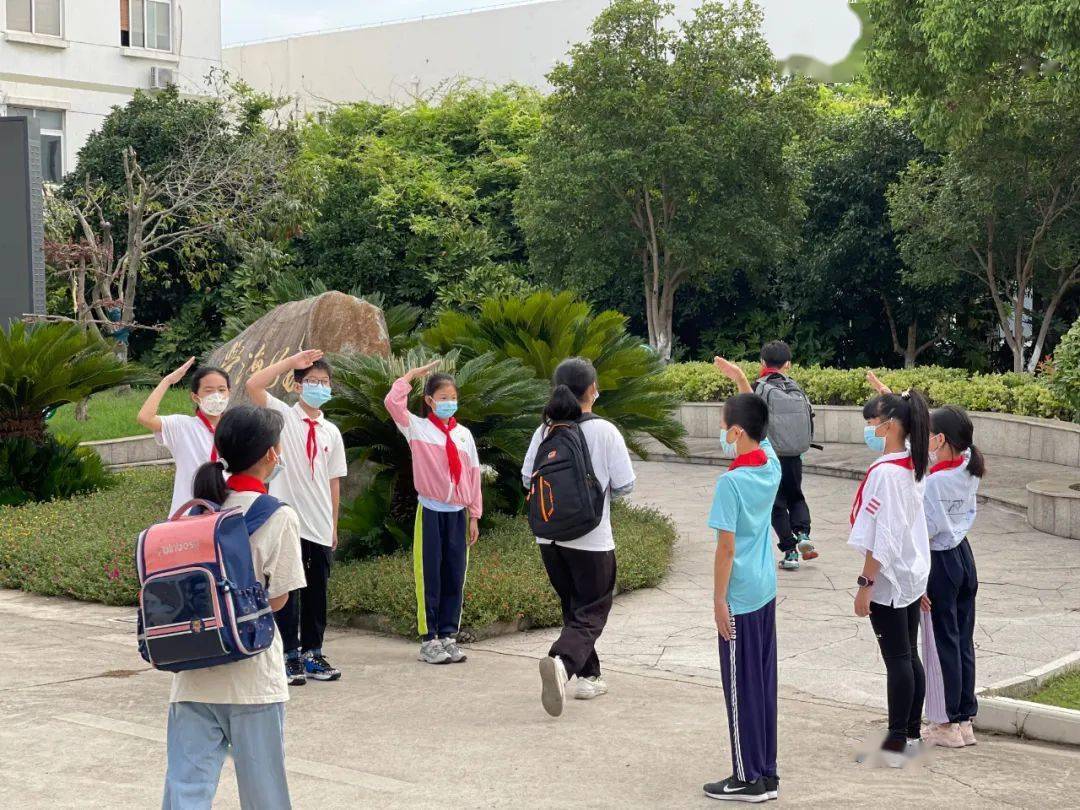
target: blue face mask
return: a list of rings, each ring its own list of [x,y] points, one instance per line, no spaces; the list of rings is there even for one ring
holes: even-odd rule
[[[319,383],[304,382],[302,385],[301,398],[305,403],[314,408],[319,408],[332,398],[332,390],[330,386]]]
[[[435,402],[434,412],[440,419],[447,420],[454,416],[458,409],[458,404],[456,400],[444,400]]]
[[[876,429],[881,425],[875,426],[868,425],[864,427],[864,442],[869,448],[879,454],[884,453],[886,442],[885,438],[876,435]]]
[[[269,484],[277,478],[285,469],[285,464],[279,455],[276,465],[267,478],[265,483]]]
[[[736,444],[729,442],[727,438],[729,431],[725,431],[720,438],[720,444],[722,453],[726,457],[734,458],[737,457],[738,453]]]

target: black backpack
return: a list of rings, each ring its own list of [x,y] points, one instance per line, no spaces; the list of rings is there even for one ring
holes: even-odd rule
[[[588,412],[575,421],[561,421],[551,423],[544,438],[540,444],[535,458],[529,495],[529,523],[534,534],[539,538],[555,541],[570,541],[582,537],[597,527],[602,519],[606,494],[595,477],[588,447],[580,425],[598,417]]]

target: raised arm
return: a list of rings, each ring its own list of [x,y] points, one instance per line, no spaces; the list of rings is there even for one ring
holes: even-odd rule
[[[866,379],[869,385],[879,394],[888,394],[892,393],[891,389],[882,382],[876,375],[873,370],[867,370]]]
[[[161,402],[169,388],[182,380],[195,361],[193,356],[178,368],[163,378],[146,399],[139,411],[136,418],[139,424],[155,433],[160,433],[162,429],[162,423],[158,413]]]
[[[753,393],[753,390],[744,372],[738,365],[718,356],[713,361],[715,367],[723,374],[730,379],[736,384],[737,390],[741,393]]]
[[[410,423],[408,407],[408,397],[415,379],[426,376],[437,368],[441,361],[436,360],[426,365],[410,369],[394,383],[384,400],[385,406],[397,425],[404,430]]]
[[[314,349],[302,351],[264,368],[250,376],[246,382],[245,386],[248,396],[254,404],[260,407],[266,407],[268,402],[267,395],[267,390],[277,378],[283,374],[291,371],[309,368],[312,364],[323,357],[323,351]]]

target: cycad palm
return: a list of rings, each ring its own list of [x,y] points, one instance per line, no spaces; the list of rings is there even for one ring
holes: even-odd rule
[[[657,356],[626,330],[626,317],[612,310],[594,315],[588,305],[567,292],[556,294],[544,291],[531,295],[487,300],[477,315],[446,310],[432,327],[423,333],[422,342],[439,354],[456,348],[465,360],[489,353],[497,357],[516,359],[532,369],[538,380],[548,384],[558,363],[569,357],[580,356],[590,359],[598,371],[598,384],[602,395],[596,406],[596,413],[612,421],[622,430],[630,447],[644,457],[643,437],[647,435],[682,453],[685,430],[674,416],[680,400],[658,377],[663,366]],[[539,420],[539,409],[530,415],[534,424]]]
[[[28,327],[22,323],[13,323],[7,331],[0,330],[0,439],[16,436],[26,437],[36,442],[43,439],[45,430],[45,414],[57,406],[82,399],[96,392],[144,380],[145,373],[120,361],[101,338],[75,324],[51,323]]]
[[[416,349],[393,358],[353,355],[335,359],[335,396],[325,409],[342,431],[353,458],[369,462],[365,491],[345,508],[341,526],[358,540],[353,553],[383,552],[408,542],[406,528],[411,522],[416,503],[411,474],[411,460],[408,447],[382,403],[394,380],[409,368],[422,366],[434,358]],[[518,474],[535,421],[535,415],[546,397],[546,387],[516,361],[484,354],[461,363],[457,351],[443,355],[442,370],[453,372],[458,388],[459,418],[475,436],[481,463],[491,466],[498,475],[493,485],[485,487],[485,510],[500,505],[505,509],[516,509],[524,497]],[[410,409],[419,414],[422,400],[418,383],[410,399]]]

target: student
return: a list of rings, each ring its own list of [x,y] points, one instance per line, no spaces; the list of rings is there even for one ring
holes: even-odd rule
[[[971,720],[976,714],[974,629],[975,625],[975,600],[978,588],[977,571],[967,535],[976,518],[978,486],[985,472],[985,459],[973,442],[973,424],[964,409],[945,405],[930,412],[929,461],[931,465],[926,478],[924,502],[930,546],[930,572],[923,607],[929,609],[941,679],[934,687],[943,700],[946,722],[932,724],[925,737],[927,744],[956,748],[977,744]],[[868,377],[872,386],[882,394],[890,391],[870,371]],[[929,676],[927,703],[929,708],[931,683]]]
[[[735,382],[739,392],[724,403],[722,445],[734,459],[727,472],[718,479],[708,521],[709,526],[718,533],[714,564],[714,616],[717,627],[722,681],[728,718],[733,774],[727,778],[704,786],[705,795],[718,800],[757,802],[778,798],[779,782],[777,771],[777,659],[775,617],[777,582],[770,538],[771,511],[782,474],[781,465],[767,437],[769,413],[766,403],[754,393],[743,371],[736,365],[718,357],[713,361],[719,370]]]
[[[561,633],[539,665],[542,683],[542,705],[551,716],[561,716],[565,699],[565,685],[571,676],[577,678],[574,698],[586,700],[601,696],[607,692],[595,646],[606,624],[612,605],[616,579],[615,546],[610,518],[610,501],[627,496],[635,484],[635,474],[623,436],[615,425],[601,418],[594,418],[580,423],[579,428],[587,446],[595,478],[605,495],[600,523],[595,528],[577,539],[555,543],[537,536],[541,556],[550,582],[560,599],[563,621]],[[534,433],[522,467],[522,480],[527,490],[531,485],[537,451],[553,422],[578,420],[591,413],[599,394],[596,370],[588,359],[570,358],[560,363],[553,376],[553,390],[543,415],[544,421]]]
[[[285,702],[289,700],[287,681],[281,667],[282,643],[277,633],[269,649],[250,658],[207,668],[178,672],[173,675],[167,731],[167,769],[162,810],[188,810],[211,807],[226,754],[231,750],[236,772],[241,807],[262,810],[282,810],[291,807],[285,768],[284,734]],[[283,421],[279,414],[242,405],[228,412],[217,425],[216,444],[221,459],[201,465],[194,479],[193,495],[229,508],[236,507],[246,512],[281,469],[280,440]],[[304,577],[301,561],[298,517],[291,508],[282,505],[250,538],[253,567],[266,588],[271,608],[280,609],[288,602],[290,592],[303,587]],[[222,472],[226,469],[232,474],[226,482]]]
[[[203,463],[216,460],[214,437],[216,427],[229,402],[230,382],[228,374],[220,368],[209,366],[199,367],[192,376],[190,384],[191,398],[196,407],[194,415],[158,415],[159,405],[169,388],[182,380],[195,361],[193,356],[177,369],[164,377],[147,398],[137,415],[138,423],[152,432],[157,443],[170,451],[175,463],[175,472],[170,515],[192,499],[192,484],[195,473]]]
[[[413,550],[416,581],[418,632],[421,637],[419,660],[429,664],[463,663],[467,657],[455,641],[461,622],[469,548],[477,542],[479,535],[478,522],[482,515],[482,499],[480,466],[475,442],[470,431],[457,422],[458,392],[453,377],[446,374],[431,374],[441,361],[435,361],[425,366],[411,369],[394,383],[384,401],[385,406],[409,445],[412,455],[413,478],[419,500],[414,529]],[[426,376],[423,418],[408,411],[408,400],[414,380]]]
[[[810,539],[811,523],[810,511],[802,489],[802,454],[809,448],[812,437],[812,410],[807,397],[798,384],[788,376],[792,363],[791,349],[785,342],[777,340],[763,344],[760,355],[762,368],[758,379],[753,386],[754,392],[763,397],[770,408],[769,436],[780,461],[782,476],[772,511],[771,522],[778,539],[778,546],[783,556],[779,566],[786,570],[798,570],[800,566],[800,553],[806,562],[820,556]]]
[[[857,492],[850,514],[851,529],[848,544],[860,552],[864,561],[853,606],[856,617],[870,617],[887,671],[888,734],[881,746],[881,758],[891,767],[903,767],[908,756],[917,753],[926,680],[917,647],[920,601],[925,592],[931,562],[924,504],[924,479],[928,466],[929,416],[925,398],[916,390],[897,395],[892,393],[876,395],[863,408],[865,444],[882,455],[869,469]]]
[[[334,551],[337,546],[341,479],[348,473],[342,434],[319,410],[332,396],[330,368],[319,349],[300,352],[253,374],[246,383],[247,394],[256,405],[274,410],[283,416],[282,445],[286,464],[271,488],[271,494],[294,507],[300,518],[301,549],[307,585],[294,593],[285,608],[274,615],[283,639],[286,669],[290,685],[303,685],[307,679],[333,681],[341,678],[341,671],[330,664],[322,652],[327,612],[327,587]],[[298,403],[290,406],[268,393],[268,389],[284,374],[291,374],[300,394]]]

